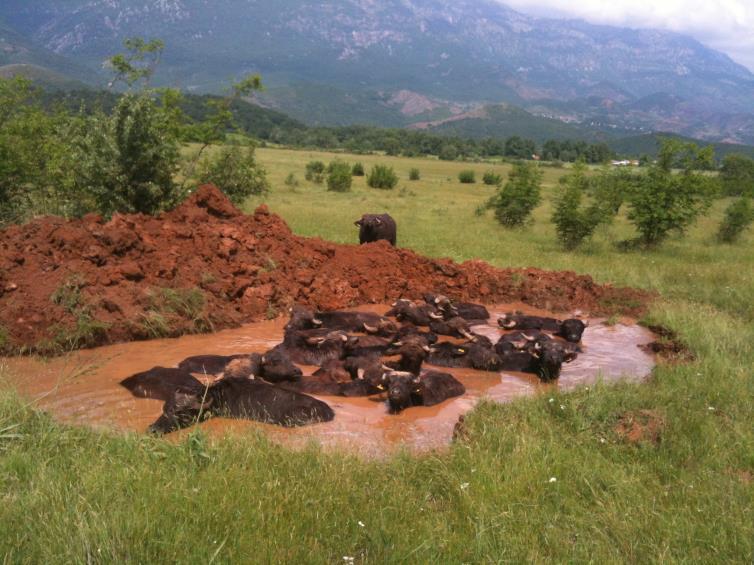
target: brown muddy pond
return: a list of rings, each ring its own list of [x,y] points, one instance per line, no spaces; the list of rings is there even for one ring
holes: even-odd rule
[[[654,357],[639,347],[655,340],[651,331],[629,321],[609,326],[592,318],[582,340],[582,352],[574,362],[564,365],[560,378],[555,384],[543,384],[534,376],[521,373],[493,373],[464,369],[440,369],[451,373],[465,385],[467,394],[433,407],[413,407],[397,415],[389,414],[383,397],[358,398],[319,397],[332,406],[336,414],[334,421],[301,428],[289,429],[243,420],[212,419],[199,425],[212,435],[240,434],[253,430],[264,430],[272,439],[295,448],[314,442],[325,447],[346,448],[368,456],[381,456],[399,449],[426,450],[449,445],[458,417],[470,410],[482,398],[503,402],[525,395],[592,384],[599,380],[610,382],[622,379],[640,381],[649,376],[655,363]],[[11,382],[22,394],[34,400],[36,406],[63,422],[119,430],[142,432],[162,413],[162,401],[134,398],[119,382],[130,375],[158,366],[171,367],[192,355],[264,352],[281,341],[286,320],[281,318],[212,334],[120,344],[76,352],[56,359],[14,358],[0,360],[10,376]],[[516,309],[541,316],[549,314],[520,304],[489,306],[492,317],[488,325],[475,326],[473,330],[497,340],[500,333],[496,322],[498,315]],[[389,306],[366,306],[359,310],[384,313]],[[305,374],[311,374],[316,367],[302,367]]]

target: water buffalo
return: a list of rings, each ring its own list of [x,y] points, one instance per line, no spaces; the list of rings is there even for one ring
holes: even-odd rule
[[[450,300],[447,296],[427,293],[424,297],[426,303],[433,305],[441,311],[446,319],[448,319],[459,316],[467,320],[478,320],[480,321],[489,319],[490,315],[489,311],[482,305],[465,302],[457,302]]]
[[[331,382],[320,379],[314,376],[304,377],[298,382],[281,383],[279,387],[289,390],[305,394],[311,394],[329,396],[356,397],[361,397],[374,395],[381,392],[381,388],[367,380],[355,380],[347,382]]]
[[[557,319],[546,317],[524,315],[520,313],[513,314],[505,314],[498,319],[498,324],[505,329],[530,330],[543,330],[548,331],[563,338],[572,343],[577,343],[581,340],[584,330],[589,324],[579,319],[573,318],[562,321]]]
[[[327,404],[312,397],[257,380],[233,379],[222,379],[203,390],[195,390],[191,388],[180,388],[165,402],[162,415],[150,426],[149,431],[158,434],[168,433],[214,416],[242,419],[249,419],[289,427],[329,421],[334,418],[334,412]]]
[[[459,338],[465,338],[474,341],[478,338],[471,331],[470,327],[467,321],[463,318],[457,316],[447,320],[443,319],[436,319],[432,320],[429,326],[430,330],[436,334]]]
[[[217,375],[223,372],[226,365],[233,360],[245,357],[247,355],[239,354],[227,356],[217,355],[199,355],[186,358],[178,364],[178,368],[192,373]]]
[[[326,328],[332,330],[338,330],[346,332],[358,332],[377,335],[385,337],[395,335],[398,331],[398,327],[393,321],[374,313],[362,312],[333,311],[329,312],[317,312],[304,306],[296,305],[291,310],[291,318],[285,327],[286,331]]]
[[[460,345],[447,342],[440,343],[432,347],[427,361],[431,364],[447,367],[464,368],[471,368],[486,371],[499,371],[502,362],[488,338],[479,335],[478,342],[469,341]]]
[[[430,351],[430,347],[426,345],[420,345],[416,343],[405,343],[395,352],[400,356],[400,360],[386,362],[385,365],[401,372],[407,372],[419,376],[422,364],[427,357]]]
[[[402,322],[409,322],[416,326],[429,326],[433,320],[443,320],[443,316],[438,309],[432,305],[426,304],[422,304],[406,299],[400,299],[393,303],[391,309],[384,315],[393,317]]]
[[[359,240],[360,244],[370,243],[380,240],[387,240],[392,246],[396,246],[396,238],[397,230],[395,221],[389,214],[364,214],[355,224],[359,229]]]
[[[409,373],[397,372],[390,373],[388,377],[388,402],[391,413],[397,413],[412,406],[432,406],[440,403],[452,397],[464,395],[465,391],[465,386],[449,374],[433,371],[429,371],[417,377]]]
[[[141,398],[151,398],[166,401],[172,397],[174,392],[180,388],[201,391],[205,390],[205,385],[192,376],[189,371],[178,368],[171,368],[155,367],[147,371],[135,374],[121,381],[120,384],[135,396]]]
[[[320,365],[325,361],[331,359],[340,359],[344,357],[346,344],[349,340],[349,336],[344,332],[337,330],[333,331],[327,328],[322,329],[285,331],[284,341],[273,349],[289,354],[292,361],[303,364],[314,365]]]

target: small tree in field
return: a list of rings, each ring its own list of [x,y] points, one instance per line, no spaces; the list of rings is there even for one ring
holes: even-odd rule
[[[409,172],[409,180],[413,181],[417,181],[420,180],[421,176],[420,170],[417,168],[411,168]]]
[[[352,170],[352,176],[364,176],[365,174],[364,165],[360,162],[358,162],[353,165]]]
[[[497,220],[506,227],[518,227],[524,225],[530,217],[531,213],[539,204],[541,200],[541,191],[542,173],[537,166],[531,163],[522,162],[515,165],[508,176],[508,181],[490,201],[489,206],[493,208]]]
[[[490,170],[485,172],[483,176],[483,180],[484,184],[492,186],[498,185],[502,184],[503,179],[501,175]]]
[[[749,198],[743,197],[733,202],[726,210],[724,218],[719,228],[717,236],[718,241],[725,243],[735,243],[741,236],[754,222],[754,212]]]
[[[201,163],[199,177],[201,183],[211,183],[219,187],[234,204],[241,205],[249,196],[263,194],[269,190],[269,186],[264,168],[256,162],[254,146],[243,147],[235,145],[222,147],[216,156],[206,159]]]
[[[613,212],[613,202],[609,200],[605,202],[594,200],[586,206],[582,206],[582,200],[586,195],[589,185],[589,180],[586,176],[586,165],[582,162],[577,162],[572,173],[561,179],[561,188],[554,200],[554,208],[552,216],[552,220],[556,227],[557,237],[565,249],[571,250],[576,248],[586,239],[592,236],[598,225],[609,218]]]
[[[305,176],[306,180],[320,184],[324,181],[324,177],[326,168],[324,163],[322,161],[314,160],[307,163],[306,167]]]
[[[327,185],[329,191],[342,192],[346,192],[351,190],[352,182],[352,168],[348,163],[336,160],[331,162],[327,169]]]
[[[699,215],[708,209],[715,192],[715,180],[698,171],[710,168],[713,157],[713,147],[701,149],[694,144],[670,139],[663,141],[656,163],[650,166],[647,174],[638,181],[628,195],[629,212],[627,217],[634,225],[639,233],[639,242],[647,247],[659,245],[663,241],[674,231],[681,233],[697,219]],[[675,173],[674,168],[680,168],[679,172]]]
[[[375,165],[371,170],[367,178],[367,185],[373,188],[386,189],[392,189],[397,185],[398,177],[393,168],[385,165]]]
[[[468,184],[472,184],[476,182],[475,172],[472,170],[464,170],[459,172],[458,177],[460,183]]]

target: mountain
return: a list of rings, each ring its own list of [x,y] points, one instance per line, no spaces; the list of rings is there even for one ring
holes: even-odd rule
[[[67,0],[3,0],[0,15],[20,35],[58,55],[74,57],[94,70],[130,36],[159,37],[167,44],[158,80],[196,91],[216,91],[229,80],[248,72],[260,72],[272,88],[260,101],[312,123],[364,122],[397,125],[440,120],[492,104],[514,104],[541,116],[607,130],[628,129],[638,132],[662,129],[723,140],[742,141],[754,136],[754,125],[748,117],[754,107],[754,75],[728,57],[688,37],[668,32],[593,25],[581,21],[537,18],[523,15],[494,0],[289,0]],[[413,110],[394,98],[403,92],[418,103]]]
[[[8,77],[22,75],[47,88],[80,88],[84,83],[97,81],[96,74],[85,66],[78,63],[68,58],[57,54],[37,45],[32,41],[12,29],[0,19],[0,77]]]

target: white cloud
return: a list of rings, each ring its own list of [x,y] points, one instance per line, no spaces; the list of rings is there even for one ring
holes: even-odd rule
[[[750,0],[581,0],[577,2],[570,0],[537,0],[535,5],[531,0],[501,0],[507,5],[523,12],[545,17],[574,17],[597,23],[624,26],[665,29],[690,35],[707,45],[726,53],[738,62],[754,70],[754,1]]]

